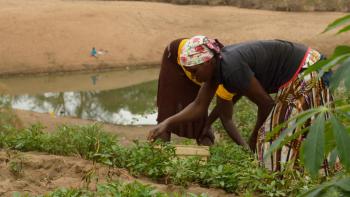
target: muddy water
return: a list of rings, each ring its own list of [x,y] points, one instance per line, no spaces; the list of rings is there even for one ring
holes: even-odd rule
[[[28,110],[44,113],[50,113],[53,117],[58,116],[67,116],[102,121],[116,124],[131,125],[135,125],[156,124],[155,96],[157,89],[157,80],[159,69],[155,68],[150,69],[128,70],[91,73],[58,75],[36,76],[27,76],[7,78],[0,79],[1,84],[6,93],[0,98],[3,103],[8,103],[12,108]]]

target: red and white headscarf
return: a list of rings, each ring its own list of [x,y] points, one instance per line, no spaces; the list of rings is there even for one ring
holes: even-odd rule
[[[182,48],[181,51],[179,59],[182,66],[186,66],[188,67],[196,65],[201,64],[208,61],[214,57],[214,52],[219,53],[220,52],[220,48],[218,44],[214,39],[210,39],[205,36],[199,35],[198,35],[188,39],[188,40]]]

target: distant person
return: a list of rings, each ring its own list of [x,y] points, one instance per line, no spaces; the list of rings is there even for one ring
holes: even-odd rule
[[[160,123],[179,112],[196,99],[201,83],[196,80],[190,72],[189,72],[182,66],[180,58],[181,50],[188,41],[190,39],[178,39],[171,42],[166,48],[163,55],[159,77],[158,86],[157,101],[158,113],[157,122]],[[164,140],[165,141],[170,141],[172,132],[180,136],[193,139],[196,139],[197,143],[201,145],[212,145],[214,142],[214,135],[211,129],[211,125],[219,115],[222,119],[223,124],[229,135],[236,143],[243,146],[247,146],[243,139],[237,131],[238,130],[231,127],[235,126],[232,123],[232,109],[229,114],[217,114],[213,113],[208,119],[208,114],[206,113],[201,114],[193,120],[172,126],[167,128],[155,138]],[[227,91],[220,85],[217,92],[218,100],[226,100],[230,103],[233,95]],[[213,45],[209,47],[213,50],[220,51],[220,48],[224,46],[217,41],[212,40]],[[211,58],[211,56],[206,57],[204,56],[201,58]],[[232,104],[228,107],[232,108]],[[215,110],[213,111],[217,112],[220,110]]]
[[[97,52],[95,48],[96,47],[93,47],[90,53],[91,56],[96,57],[97,57]]]
[[[271,142],[265,142],[265,135],[279,124],[287,120],[294,115],[308,109],[326,104],[332,100],[325,78],[319,78],[317,72],[312,72],[303,78],[301,73],[309,66],[323,59],[323,55],[313,49],[300,44],[281,40],[267,40],[246,42],[227,46],[218,51],[211,48],[213,44],[206,36],[194,36],[185,43],[179,53],[180,64],[199,82],[204,82],[199,91],[195,100],[176,114],[162,121],[149,132],[149,140],[167,133],[169,129],[206,116],[209,105],[219,84],[223,84],[224,88],[234,94],[233,102],[227,101],[220,105],[229,107],[244,95],[258,106],[257,120],[249,140],[249,145],[252,150],[257,152],[259,160],[263,161],[263,154]],[[270,168],[274,170],[281,170],[281,162],[291,161],[296,163],[301,142],[306,135],[300,135],[289,144],[274,152],[271,158]],[[273,100],[269,93],[277,93]],[[184,83],[183,86],[179,86],[179,90],[186,88]],[[228,107],[220,107],[221,110],[231,109]],[[270,118],[266,121],[270,113]]]

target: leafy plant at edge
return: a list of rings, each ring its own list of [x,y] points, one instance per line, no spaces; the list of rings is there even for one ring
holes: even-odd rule
[[[327,193],[332,192],[337,195],[348,195],[350,191],[350,181],[349,177],[350,163],[350,129],[349,125],[350,115],[350,107],[349,98],[341,98],[318,108],[314,108],[301,113],[278,126],[272,130],[270,137],[275,134],[281,129],[288,125],[287,129],[283,130],[278,139],[273,142],[265,157],[268,157],[271,153],[297,136],[304,132],[309,131],[307,137],[302,146],[301,159],[304,163],[306,168],[315,179],[318,175],[320,166],[326,157],[331,157],[331,165],[335,163],[337,156],[344,168],[343,173],[330,182],[326,182],[303,194],[303,196],[318,196]],[[331,78],[330,88],[334,92],[343,82],[345,87],[345,93],[348,94],[350,89],[350,46],[343,45],[336,47],[332,56],[328,59],[320,62],[307,69],[303,74],[306,75],[314,71],[318,71],[321,76],[328,71],[337,66],[335,73]],[[336,20],[327,27],[324,32],[343,26],[337,33],[338,34],[346,32],[350,30],[350,14]],[[307,129],[302,129],[299,133],[291,134],[295,128],[300,127],[311,117],[315,117],[314,123]],[[295,124],[289,124],[295,121]]]

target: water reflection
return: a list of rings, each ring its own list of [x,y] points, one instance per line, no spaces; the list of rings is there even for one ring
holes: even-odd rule
[[[71,116],[85,119],[89,119],[107,122],[117,124],[131,125],[148,124],[156,124],[155,97],[157,89],[157,80],[152,81],[119,89],[106,90],[98,91],[99,90],[89,91],[74,91],[54,93],[46,93],[34,95],[6,96],[2,96],[1,99],[4,102],[9,102],[13,108],[49,113],[53,116]]]
[[[42,94],[46,92],[65,92],[90,91],[94,90],[95,91],[108,90],[128,87],[145,82],[155,80],[158,78],[159,68],[147,68],[143,69],[131,69],[100,72],[86,73],[73,73],[36,76],[20,76],[0,78],[0,92],[6,92],[11,95],[20,95],[27,94],[31,95]]]

